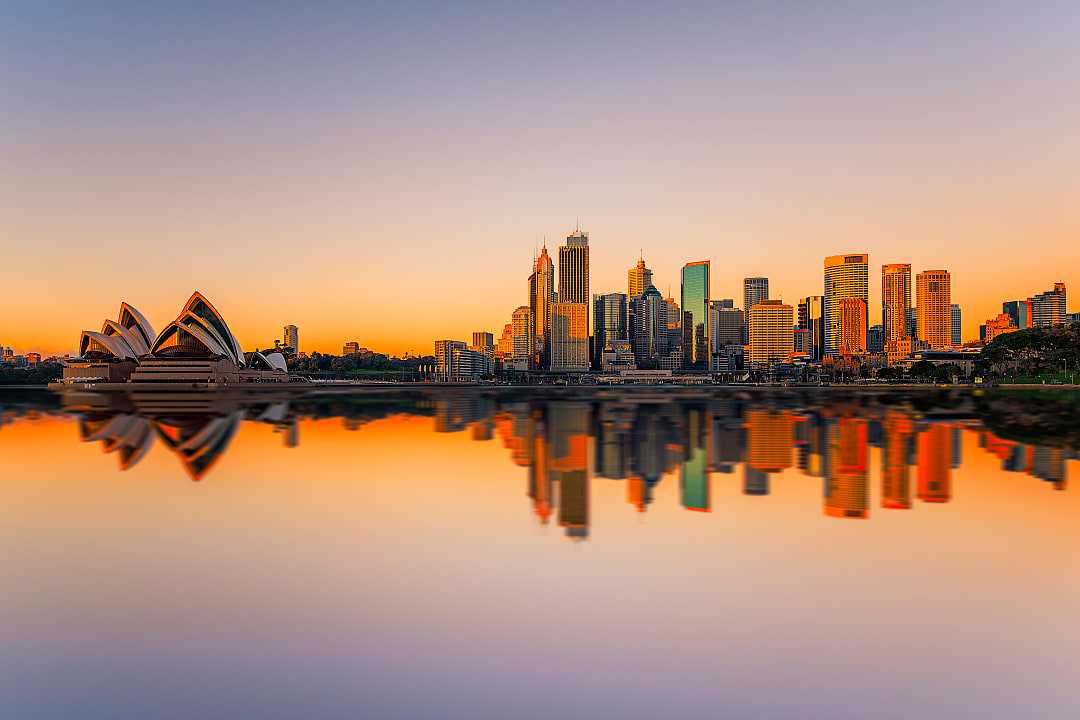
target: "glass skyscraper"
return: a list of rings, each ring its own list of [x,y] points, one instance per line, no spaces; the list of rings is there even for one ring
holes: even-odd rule
[[[707,371],[710,344],[709,303],[710,260],[687,263],[682,269],[681,288],[681,306],[683,314],[683,332],[684,344],[683,348],[684,364],[687,369]]]

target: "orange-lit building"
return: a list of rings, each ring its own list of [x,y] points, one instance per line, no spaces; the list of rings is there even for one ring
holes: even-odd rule
[[[917,442],[918,496],[923,502],[938,503],[948,502],[950,498],[952,448],[950,428],[944,424],[934,424],[919,434]]]
[[[912,349],[911,334],[909,323],[912,297],[910,264],[887,264],[882,266],[882,319],[884,334],[885,352],[890,363],[910,356]]]
[[[847,297],[838,300],[839,321],[838,325],[839,343],[838,352],[842,355],[861,355],[866,353],[867,306],[865,301],[861,298]]]
[[[985,325],[985,336],[984,341],[988,344],[993,341],[996,337],[1019,330],[1008,313],[1000,313],[995,318],[988,320]]]
[[[785,304],[778,300],[764,300],[750,308],[748,318],[749,353],[748,362],[757,365],[769,365],[786,362],[794,352],[794,312],[792,306]]]
[[[884,437],[882,472],[882,507],[893,509],[910,509],[912,505],[908,459],[908,449],[914,429],[913,421],[904,412],[891,410],[886,413],[883,423]]]
[[[773,413],[766,410],[746,410],[745,417],[745,425],[748,445],[747,462],[755,469],[765,472],[779,472],[792,466],[793,435],[795,422],[794,416],[788,412]]]
[[[826,481],[825,514],[832,517],[853,518],[867,518],[869,514],[869,500],[867,450],[868,422],[860,418],[839,418],[828,427],[829,445],[829,460]]]
[[[952,324],[951,279],[950,273],[945,270],[927,270],[916,275],[916,327],[919,339],[928,343],[931,349],[944,349],[952,346]]]

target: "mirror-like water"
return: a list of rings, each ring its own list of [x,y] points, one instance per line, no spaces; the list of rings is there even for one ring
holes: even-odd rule
[[[1080,642],[1080,573],[1075,566],[1080,543],[1076,398],[1014,396],[660,392],[638,390],[565,397],[487,392],[308,397],[110,396],[3,395],[0,443],[5,590],[0,598],[3,644],[0,689],[17,717],[626,717],[835,718],[1076,717],[1080,701],[1072,665]]]

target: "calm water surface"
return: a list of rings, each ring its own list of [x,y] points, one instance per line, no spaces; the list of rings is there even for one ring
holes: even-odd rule
[[[1076,659],[1080,646],[1080,494],[1074,486],[1080,453],[1036,418],[961,397],[932,402],[900,398],[707,395],[685,399],[640,392],[571,400],[477,394],[210,402],[205,399],[4,396],[0,443],[5,590],[0,597],[0,701],[11,718],[570,718],[722,717],[727,718],[1077,718],[1080,714]]]

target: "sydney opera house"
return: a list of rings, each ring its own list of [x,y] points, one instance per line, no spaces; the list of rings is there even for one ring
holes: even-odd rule
[[[122,302],[117,321],[106,320],[100,332],[82,331],[79,344],[79,357],[65,362],[63,384],[95,383],[168,384],[184,387],[218,387],[245,383],[289,382],[285,360],[281,353],[244,352],[223,317],[203,295],[196,290],[185,304],[178,316],[158,334],[140,311]]]

